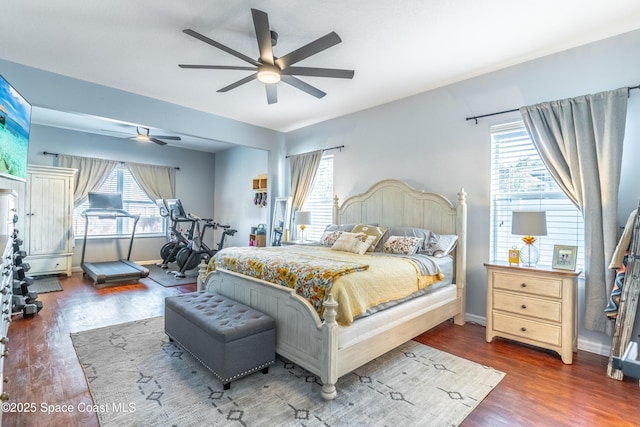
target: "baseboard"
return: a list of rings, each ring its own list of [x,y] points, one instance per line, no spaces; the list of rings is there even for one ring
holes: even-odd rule
[[[611,347],[610,345],[606,345],[602,343],[578,337],[578,349],[584,351],[597,354],[608,357],[610,355]]]
[[[482,326],[486,327],[486,317],[478,316],[473,314],[467,313],[465,314],[466,321],[478,324]]]
[[[601,342],[596,341],[583,338],[582,339],[579,335],[578,340],[578,348],[579,350],[588,352],[604,356],[609,356],[611,348],[610,345],[606,345]],[[478,324],[486,327],[486,317],[474,315],[475,314],[466,313],[466,321],[469,322]]]

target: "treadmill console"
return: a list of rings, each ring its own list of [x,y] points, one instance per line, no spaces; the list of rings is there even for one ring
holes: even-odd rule
[[[88,196],[89,206],[90,209],[119,210],[123,210],[122,193],[106,193],[90,192]]]

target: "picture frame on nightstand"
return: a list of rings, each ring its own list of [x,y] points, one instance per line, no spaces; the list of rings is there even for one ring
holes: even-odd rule
[[[558,245],[554,245],[554,248],[552,264],[552,268],[557,269],[569,270],[573,271],[576,269],[577,251],[577,246]]]

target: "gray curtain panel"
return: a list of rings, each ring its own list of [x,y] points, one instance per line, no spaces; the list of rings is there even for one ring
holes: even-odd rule
[[[175,168],[171,167],[131,163],[126,163],[127,167],[140,186],[152,200],[163,199],[170,199],[175,198]]]
[[[317,150],[317,151],[290,156],[291,184],[292,208],[292,212],[297,212],[302,206],[306,198],[312,187],[314,179],[323,155],[323,150]],[[294,230],[293,224],[289,224],[289,229]],[[293,221],[293,217],[289,219]]]
[[[116,161],[93,158],[75,156],[59,155],[58,160],[58,166],[63,167],[76,169],[77,171],[75,178],[74,199],[74,206],[78,206],[85,201],[90,191],[95,191],[110,174],[119,162]]]
[[[613,325],[607,319],[604,312],[615,277],[615,271],[607,268],[617,243],[617,214],[619,181],[629,88],[621,88],[616,90],[527,106],[520,109],[526,127],[541,157],[558,184],[572,201],[581,209],[585,222],[585,308],[584,325],[586,329],[611,334]]]

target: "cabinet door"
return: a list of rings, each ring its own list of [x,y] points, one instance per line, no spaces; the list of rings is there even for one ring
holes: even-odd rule
[[[69,177],[44,174],[31,174],[29,178],[29,191],[26,214],[29,232],[27,250],[29,255],[41,255],[61,253],[71,252],[69,235],[70,231],[70,205],[71,201],[70,182]]]

